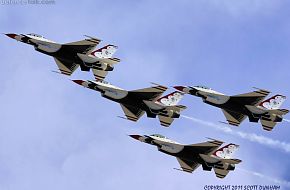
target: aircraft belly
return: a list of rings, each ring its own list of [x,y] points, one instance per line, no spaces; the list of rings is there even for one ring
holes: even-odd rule
[[[61,45],[55,44],[52,45],[48,44],[39,44],[38,46],[37,44],[37,49],[39,49],[46,52],[51,53],[57,52],[61,47]]]
[[[131,96],[129,92],[128,95],[121,100],[120,103],[124,104],[125,105],[134,106],[132,107],[137,107],[142,110],[148,112],[146,111],[150,111],[150,110],[143,101],[143,99],[135,96]]]
[[[75,52],[68,50],[70,49],[64,48],[62,47],[59,51],[55,52],[55,53],[54,57],[58,57],[57,58],[71,62],[73,62],[77,64],[81,64],[82,62]]]
[[[117,90],[113,89],[102,89],[100,90],[104,90],[103,96],[109,97],[110,98],[119,100],[125,98],[127,96],[128,92],[126,91]]]
[[[209,102],[213,104],[220,105],[224,104],[229,101],[230,97],[229,96],[219,95],[211,94],[207,94],[206,97],[207,98],[203,101],[208,102]]]
[[[255,107],[257,106],[246,105],[245,107],[251,112],[255,114],[260,115],[264,114],[268,111]]]
[[[189,162],[195,161],[193,162],[200,163],[200,165],[203,161],[200,157],[198,153],[185,154],[181,152],[176,154],[175,155],[175,156],[180,158],[184,160],[191,161]]]
[[[223,104],[218,104],[208,103],[207,101],[207,104],[223,109],[238,113],[240,113],[246,115],[250,114],[248,110],[244,105],[241,105],[235,102],[229,101]]]
[[[179,145],[176,145],[171,143],[157,142],[158,146],[159,144],[160,146],[159,150],[160,149],[164,152],[171,153],[169,154],[174,154],[178,153],[182,151],[184,147]]]

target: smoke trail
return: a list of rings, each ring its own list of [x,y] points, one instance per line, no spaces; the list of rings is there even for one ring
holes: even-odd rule
[[[288,181],[275,178],[270,177],[260,173],[251,171],[245,169],[239,168],[236,169],[252,175],[256,176],[261,178],[272,182],[277,184],[285,186],[290,187],[290,182]]]
[[[211,127],[221,131],[225,133],[240,137],[241,138],[254,142],[273,148],[281,149],[287,153],[290,153],[290,143],[284,142],[277,140],[272,139],[261,135],[259,135],[252,133],[247,133],[236,130],[232,130],[231,128],[227,127],[221,125],[206,121],[198,119],[193,117],[182,115],[180,115],[184,118],[188,119],[197,123]]]
[[[282,120],[290,123],[290,120],[288,119],[284,119]]]

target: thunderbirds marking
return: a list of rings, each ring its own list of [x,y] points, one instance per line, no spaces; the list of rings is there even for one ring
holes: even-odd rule
[[[94,81],[72,80],[76,83],[90,89],[95,90],[100,92],[102,96],[106,98],[115,102],[120,103],[121,106],[127,119],[136,122],[146,112],[148,118],[154,118],[158,117],[162,126],[169,127],[175,118],[179,118],[182,110],[186,109],[186,107],[182,105],[177,105],[183,96],[183,93],[176,91],[165,96],[161,98],[161,96],[167,89],[167,87],[160,85],[155,86],[138,90],[128,91],[112,85],[104,81]]]
[[[70,76],[80,65],[82,71],[88,71],[92,70],[97,81],[98,80],[103,80],[106,76],[108,72],[113,70],[113,65],[121,61],[117,58],[112,58],[113,54],[117,51],[117,46],[111,45],[107,45],[104,47],[94,51],[94,48],[99,44],[101,40],[92,37],[86,36],[89,37],[83,40],[64,44],[60,44],[47,39],[40,35],[34,34],[19,34],[21,35],[13,34],[5,34],[9,37],[18,41],[34,46],[35,50],[42,53],[53,57],[59,69],[61,74]]]
[[[257,122],[260,120],[264,130],[270,131],[273,129],[277,122],[281,122],[283,119],[283,115],[287,114],[290,111],[286,109],[280,109],[280,107],[286,99],[286,97],[282,95],[276,95],[264,101],[265,98],[270,92],[266,90],[259,89],[255,91],[248,93],[232,96],[228,96],[203,86],[186,87],[180,86],[175,86],[174,88],[185,93],[200,97],[202,98],[204,102],[208,104],[216,107],[221,108],[227,120],[228,124],[236,126],[239,126],[242,121],[248,116],[250,122]]]
[[[224,178],[229,172],[235,170],[235,165],[240,163],[241,160],[232,158],[233,154],[237,150],[239,146],[231,143],[221,148],[219,147],[224,143],[221,141],[212,139],[209,141],[201,143],[188,145],[183,145],[158,134],[148,136],[146,135],[142,136],[138,135],[129,135],[133,138],[142,142],[157,146],[159,151],[172,156],[176,157],[180,165],[181,171],[192,173],[196,169],[201,165],[204,171],[210,171],[214,168],[215,175],[219,178]]]

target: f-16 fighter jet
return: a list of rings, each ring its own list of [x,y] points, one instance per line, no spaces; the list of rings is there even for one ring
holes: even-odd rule
[[[34,34],[19,34],[21,35],[13,34],[5,34],[9,37],[16,40],[24,43],[29,44],[34,46],[35,50],[45,54],[53,57],[61,73],[65,75],[70,75],[80,66],[82,71],[88,71],[92,70],[97,81],[98,80],[103,80],[107,74],[107,72],[113,70],[113,65],[121,61],[117,58],[112,58],[113,54],[117,51],[117,46],[112,45],[108,45],[104,47],[97,50],[93,49],[99,44],[101,40],[92,37],[86,36],[88,38],[83,40],[64,44],[60,44],[47,39],[40,35]]]
[[[173,87],[185,93],[200,97],[202,98],[204,102],[208,104],[216,107],[221,108],[227,120],[230,125],[239,126],[242,121],[248,116],[250,122],[257,122],[260,120],[264,130],[270,131],[273,129],[277,122],[281,122],[283,119],[283,115],[287,114],[290,111],[285,109],[280,109],[280,107],[284,101],[285,101],[286,97],[282,95],[276,95],[264,101],[265,98],[270,92],[266,90],[259,89],[255,91],[248,93],[232,96],[228,96],[226,95],[203,86],[186,87],[180,86]]]
[[[181,105],[177,105],[183,96],[183,94],[177,91],[162,97],[163,92],[167,90],[167,87],[159,85],[152,87],[136,90],[131,91],[127,91],[118,87],[112,85],[104,81],[94,81],[72,80],[76,83],[90,89],[95,90],[100,92],[102,96],[106,98],[115,102],[120,103],[126,117],[124,118],[135,122],[146,112],[148,118],[154,118],[158,117],[162,126],[169,127],[175,118],[179,118],[182,110],[186,109],[186,107]]]
[[[231,143],[221,148],[219,147],[224,143],[217,140],[212,139],[209,141],[201,143],[188,145],[183,145],[179,143],[173,141],[161,135],[155,134],[150,136],[144,135],[145,136],[135,135],[129,135],[133,138],[142,142],[157,146],[159,151],[172,156],[176,157],[180,165],[181,169],[177,169],[182,171],[191,173],[201,165],[204,171],[211,171],[213,167],[215,173],[218,178],[224,178],[229,172],[235,170],[235,164],[240,164],[241,160],[231,158],[233,154],[238,148],[239,146]]]

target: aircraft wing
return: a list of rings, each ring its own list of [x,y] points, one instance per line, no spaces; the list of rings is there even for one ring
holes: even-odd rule
[[[223,109],[222,110],[223,112],[226,118],[226,119],[230,125],[239,126],[240,124],[246,117],[245,115],[238,113]]]
[[[261,101],[265,99],[266,96],[270,93],[269,91],[260,89],[261,90],[258,90],[248,93],[232,96],[230,97],[230,101],[240,102],[241,103],[245,105],[254,105],[252,106],[258,105]]]
[[[205,154],[211,154],[217,150],[224,142],[218,140],[212,139],[210,141],[199,143],[188,145],[185,146],[184,149],[189,152],[194,151],[197,149],[202,150],[202,153]]]
[[[79,65],[74,63],[61,60],[60,60],[56,58],[54,58],[55,61],[59,69],[62,74],[70,76],[78,67]]]
[[[180,159],[181,158],[177,158],[178,161],[183,172],[184,171],[190,173],[191,173],[200,166],[200,164],[196,162],[193,162],[192,160],[192,162]]]
[[[128,120],[135,121],[135,122],[138,121],[139,117],[140,119],[144,113],[144,111],[138,108],[134,107],[121,104],[120,104],[123,110],[125,115]]]
[[[88,54],[92,52],[95,48],[95,47],[102,41],[96,38],[90,37],[89,38],[79,41],[68,43],[62,45],[63,48],[69,48],[75,50],[76,53]]]
[[[224,178],[229,172],[229,170],[222,169],[214,168],[214,170],[216,177],[220,178]]]
[[[157,86],[146,88],[130,91],[129,92],[129,93],[134,94],[140,96],[140,97],[144,99],[142,100],[147,100],[152,101],[159,98],[168,88],[166,86],[158,85]]]

